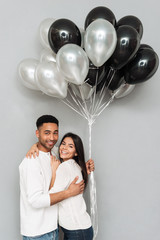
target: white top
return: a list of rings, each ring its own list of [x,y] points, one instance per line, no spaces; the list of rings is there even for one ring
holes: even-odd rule
[[[21,231],[22,235],[31,237],[41,235],[54,230],[57,228],[57,205],[50,206],[49,188],[52,175],[51,167],[50,162],[50,153],[46,153],[39,150],[39,156],[34,159],[33,157],[30,159],[24,158],[19,167],[20,177],[20,209]],[[57,149],[58,148],[54,147],[52,155],[53,154],[57,153]]]
[[[89,215],[86,211],[86,205],[82,194],[73,197],[71,197],[58,203],[59,211],[58,209],[59,225],[69,230],[86,229],[90,227],[91,227],[91,220]],[[70,184],[74,179],[76,176],[80,176],[77,182],[80,182],[82,179],[82,175],[80,166],[72,159],[70,159],[60,164],[56,172],[56,179],[53,188],[50,190],[53,192],[58,192],[67,189]]]

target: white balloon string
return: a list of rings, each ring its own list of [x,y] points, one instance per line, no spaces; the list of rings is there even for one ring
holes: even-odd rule
[[[85,116],[83,115],[77,110],[64,100],[61,99],[61,101],[73,110],[77,113],[83,117]],[[86,117],[86,119],[87,119],[87,118]]]
[[[96,94],[97,90],[98,76],[99,72],[98,74],[98,69],[97,67],[96,79],[95,84],[95,88],[94,92],[92,96],[93,96],[92,101],[92,108],[91,112],[93,115],[93,111],[95,104]]]
[[[92,225],[94,231],[94,235],[93,240],[95,240],[97,236],[98,230],[98,218],[97,203],[96,186],[96,184],[94,176],[94,172],[91,172],[89,179],[89,185],[90,201],[90,213],[91,217]],[[89,131],[89,158],[91,158],[91,150],[92,134],[92,126],[93,122],[92,121],[88,121]]]
[[[106,93],[105,92],[105,84],[106,84],[105,82],[98,97],[98,99],[94,109],[94,113],[95,115],[98,110],[104,98]]]
[[[76,99],[76,95],[74,98],[74,96],[70,90],[68,88],[68,91],[71,97],[78,107],[84,117],[87,119],[88,117],[86,110],[78,99],[77,97]],[[75,95],[74,91],[73,92]]]

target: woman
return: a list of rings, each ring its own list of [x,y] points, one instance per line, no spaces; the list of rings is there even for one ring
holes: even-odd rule
[[[77,176],[79,177],[78,181],[84,179],[85,183],[85,187],[87,185],[88,177],[84,156],[84,152],[83,145],[82,141],[80,137],[72,133],[68,133],[64,135],[61,141],[59,149],[59,153],[60,159],[62,163],[59,166],[56,172],[56,180],[55,177],[55,173],[54,169],[51,183],[51,192],[56,192],[61,191],[68,188],[68,187],[75,177]],[[93,240],[93,229],[91,225],[91,221],[90,217],[86,211],[86,205],[82,194],[70,198],[63,201],[58,204],[59,210],[59,223],[64,233],[64,240]],[[54,181],[55,178],[55,183]]]

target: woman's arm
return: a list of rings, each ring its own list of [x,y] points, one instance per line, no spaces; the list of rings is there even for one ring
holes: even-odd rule
[[[56,159],[56,157],[55,156],[51,156],[51,165],[52,173],[52,177],[50,185],[49,190],[53,187],[55,181],[56,175],[56,171],[58,167],[60,164],[60,160]]]
[[[28,152],[27,152],[26,156],[27,158],[31,158],[33,156],[35,159],[37,155],[38,157],[39,153],[39,150],[37,144],[39,143],[35,143],[35,145],[34,143]]]
[[[93,171],[95,170],[94,161],[91,159],[89,159],[86,163],[86,167],[88,175]]]

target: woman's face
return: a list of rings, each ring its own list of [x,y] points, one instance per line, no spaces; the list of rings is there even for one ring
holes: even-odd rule
[[[61,157],[63,160],[64,161],[71,159],[73,159],[75,155],[76,157],[77,155],[74,143],[71,137],[66,137],[62,142],[59,148],[60,159]]]

